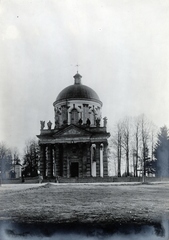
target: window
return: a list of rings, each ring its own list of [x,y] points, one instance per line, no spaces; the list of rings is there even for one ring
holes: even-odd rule
[[[79,119],[78,118],[78,111],[75,109],[73,109],[71,113],[71,123],[73,124],[77,124]]]

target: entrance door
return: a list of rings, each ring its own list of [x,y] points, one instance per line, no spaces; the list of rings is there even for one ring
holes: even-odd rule
[[[70,166],[70,176],[73,177],[78,177],[79,173],[79,166],[78,162],[72,162]]]

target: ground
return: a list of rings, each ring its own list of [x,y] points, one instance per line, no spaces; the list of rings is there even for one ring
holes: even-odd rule
[[[75,222],[82,223],[124,223],[132,222],[143,223],[150,223],[164,218],[169,219],[169,182],[167,183],[156,183],[150,184],[132,183],[124,184],[120,183],[98,184],[58,184],[53,183],[31,184],[21,184],[13,185],[6,184],[0,186],[0,220],[10,220],[18,222],[30,222],[67,223],[71,223]]]

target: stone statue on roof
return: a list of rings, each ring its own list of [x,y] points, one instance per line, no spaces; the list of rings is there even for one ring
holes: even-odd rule
[[[41,130],[43,130],[45,126],[45,121],[40,121],[41,126]]]
[[[52,123],[50,120],[47,124],[49,131],[51,129]]]

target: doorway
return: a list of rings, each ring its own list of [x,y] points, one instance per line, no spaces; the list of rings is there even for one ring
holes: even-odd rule
[[[78,177],[79,173],[79,163],[77,162],[72,162],[70,166],[70,177]]]

